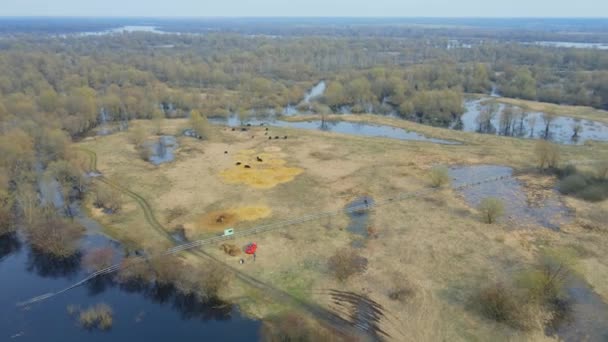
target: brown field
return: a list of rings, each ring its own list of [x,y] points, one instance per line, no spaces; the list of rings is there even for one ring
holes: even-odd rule
[[[247,238],[227,241],[241,247],[251,241],[258,242],[259,248],[255,262],[248,256],[244,265],[238,265],[239,256],[231,257],[217,246],[206,247],[207,252],[259,280],[296,298],[316,303],[327,308],[335,308],[327,290],[338,289],[366,295],[384,307],[386,316],[381,325],[395,341],[546,340],[540,321],[532,331],[521,331],[487,320],[470,308],[470,297],[485,281],[505,279],[532,262],[540,249],[547,247],[573,247],[580,251],[581,274],[604,299],[608,300],[608,235],[605,230],[588,230],[581,222],[594,205],[608,211],[608,203],[591,204],[571,198],[562,198],[577,217],[558,232],[537,226],[505,224],[486,225],[480,221],[475,208],[471,208],[459,194],[448,188],[428,195],[381,206],[371,211],[369,225],[374,227],[378,236],[366,239],[364,246],[357,251],[369,261],[367,271],[340,284],[329,272],[326,262],[335,252],[360,238],[345,230],[349,219],[344,213]],[[523,169],[534,166],[534,141],[445,130],[378,116],[340,116],[345,120],[384,123],[418,131],[433,137],[461,141],[464,145],[439,145],[430,143],[350,136],[323,132],[270,128],[272,134],[290,136],[287,140],[268,140],[259,126],[246,133],[217,127],[210,142],[180,136],[176,161],[156,167],[139,159],[125,132],[83,141],[80,145],[97,153],[99,170],[106,176],[124,185],[148,201],[160,222],[167,223],[166,210],[180,206],[187,208],[187,213],[174,220],[167,229],[184,224],[191,239],[217,234],[228,226],[238,230],[322,211],[339,210],[355,197],[365,194],[379,201],[398,194],[429,188],[428,170],[434,165],[497,164]],[[126,197],[125,209],[118,215],[96,215],[107,227],[111,236],[148,248],[162,248],[168,244],[163,237],[147,225],[142,212]],[[223,291],[225,296],[238,302],[245,313],[262,318],[286,310],[282,304],[270,301],[264,294],[236,282]],[[592,143],[583,146],[561,146],[562,160],[584,160],[608,158],[608,144]],[[554,177],[521,177],[530,196],[542,196],[543,190],[554,185]],[[164,131],[172,135],[187,123],[181,119],[164,122]],[[406,290],[406,300],[393,300],[388,295],[396,290]],[[235,166],[238,161],[251,165],[251,169]],[[137,122],[133,125],[151,126],[150,122]]]

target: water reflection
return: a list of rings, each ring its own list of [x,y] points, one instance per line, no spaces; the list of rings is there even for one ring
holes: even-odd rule
[[[32,272],[41,277],[46,278],[67,278],[72,279],[80,273],[80,264],[82,256],[80,252],[77,253],[69,257],[64,258],[60,258],[35,250],[37,249],[29,248],[26,267],[27,271]]]
[[[549,323],[545,331],[548,336],[557,335],[562,341],[606,341],[608,337],[608,306],[598,294],[583,280],[575,276],[566,283],[566,298],[559,300],[556,304],[556,314]]]
[[[465,103],[465,112],[460,119],[463,124],[455,128],[470,132],[475,132],[489,134],[494,134],[524,138],[548,139],[563,144],[581,144],[589,140],[608,141],[608,124],[589,120],[584,120],[561,116],[554,116],[539,112],[527,112],[515,107],[506,106],[502,104],[492,104],[485,103],[481,100],[472,100]]]
[[[550,196],[533,200],[528,198],[520,182],[513,177],[496,182],[486,183],[460,190],[467,202],[473,207],[477,207],[484,198],[492,197],[500,199],[504,203],[505,209],[505,220],[512,223],[513,227],[523,227],[537,224],[557,231],[561,225],[572,220],[568,208],[559,200],[559,196],[555,190],[550,191]],[[496,177],[507,176],[512,176],[513,170],[509,167],[494,165],[479,165],[475,166],[451,167],[448,172],[453,180],[454,187],[477,182]]]
[[[0,236],[0,262],[7,256],[13,253],[18,252],[21,248],[21,243],[17,237],[16,233],[10,233]]]
[[[150,153],[149,160],[152,164],[157,165],[170,162],[174,160],[174,151],[177,149],[178,145],[176,138],[172,136],[160,136],[157,141],[153,142],[147,142],[144,144],[146,148],[148,148]]]
[[[304,103],[309,103],[310,101],[323,95],[326,89],[326,85],[325,81],[321,81],[317,84],[307,92],[303,100]]]
[[[125,284],[116,282],[112,275],[98,277],[82,286],[48,300],[23,309],[17,308],[16,303],[29,298],[66,287],[85,276],[88,272],[81,268],[80,254],[70,258],[58,259],[32,250],[14,234],[0,237],[0,251],[4,256],[0,261],[0,277],[3,281],[3,289],[0,293],[0,314],[3,318],[0,322],[1,340],[18,335],[20,341],[39,341],[44,340],[73,342],[86,340],[91,341],[110,340],[119,342],[130,341],[136,335],[138,339],[161,340],[174,339],[182,341],[209,340],[244,340],[256,335],[261,323],[243,317],[235,306],[218,301],[204,301],[192,294],[183,294],[171,286],[160,286],[153,282],[132,282]],[[73,305],[87,307],[102,302],[107,303],[112,309],[115,323],[111,330],[104,332],[82,330],[66,312],[66,307]],[[116,242],[99,235],[86,235],[80,245],[119,248]],[[119,257],[124,256],[124,250],[120,249]]]
[[[457,142],[427,137],[420,133],[405,130],[401,128],[392,126],[371,124],[360,122],[317,120],[291,122],[269,118],[266,120],[261,120],[257,118],[246,119],[247,124],[254,126],[269,125],[269,126],[293,128],[311,130],[318,130],[353,135],[371,137],[382,137],[403,140],[423,141],[444,144],[460,144]],[[241,121],[235,116],[228,116],[230,117],[210,118],[210,123],[227,125],[233,127],[237,127],[241,125]]]

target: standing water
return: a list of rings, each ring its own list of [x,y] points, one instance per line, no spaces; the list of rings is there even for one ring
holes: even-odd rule
[[[88,252],[101,249],[111,251],[112,263],[119,263],[128,252],[120,244],[102,234],[103,228],[81,210],[77,201],[68,204],[73,219],[85,229],[85,235],[78,243],[78,252],[67,258],[56,258],[32,248],[20,234],[14,233],[0,236],[0,277],[2,284],[0,295],[0,340],[31,341],[133,341],[133,336],[140,340],[160,341],[169,340],[187,341],[214,340],[246,340],[257,334],[261,323],[243,317],[235,306],[225,303],[205,303],[192,296],[185,296],[171,287],[161,287],[149,283],[127,284],[118,283],[110,276],[96,278],[81,286],[41,302],[22,307],[16,303],[50,292],[61,290],[86,277],[91,272],[84,267],[83,258]],[[83,329],[78,322],[78,314],[72,315],[68,314],[68,307],[85,309],[103,302],[111,307],[113,319],[112,327],[106,331]],[[61,210],[66,204],[59,182],[45,176],[40,165],[38,171],[38,184],[41,202],[50,204]]]
[[[146,145],[150,152],[149,161],[155,165],[159,165],[163,163],[167,163],[174,160],[174,153],[178,146],[178,143],[175,137],[171,136],[161,136],[156,142],[152,143],[148,142]]]
[[[193,298],[181,295],[171,288],[160,288],[143,284],[137,286],[116,284],[111,278],[98,278],[82,286],[42,302],[24,307],[17,307],[18,302],[47,292],[62,289],[85,277],[89,273],[81,267],[82,255],[90,248],[110,248],[119,259],[123,254],[120,244],[101,235],[89,234],[80,243],[82,252],[68,259],[57,259],[40,253],[28,246],[19,235],[13,234],[0,237],[0,277],[3,283],[0,293],[0,340],[5,341],[96,341],[133,341],[134,336],[139,340],[159,341],[172,340],[182,341],[219,340],[246,340],[257,334],[260,323],[242,317],[236,308],[227,304],[217,306],[200,302]],[[82,328],[77,321],[78,317],[68,314],[68,306],[84,308],[104,302],[112,308],[113,325],[108,331],[90,330]]]
[[[482,100],[472,100],[465,103],[465,112],[461,117],[461,127],[463,131],[519,137],[523,138],[548,139],[561,144],[582,144],[589,140],[608,141],[608,124],[589,120],[584,120],[563,116],[548,117],[542,112],[518,112],[509,118],[503,116],[504,104],[499,104],[497,112],[486,120],[482,119],[482,111],[487,107]],[[547,122],[549,127],[547,132]]]
[[[347,227],[347,231],[365,238],[369,238],[369,218],[370,212],[368,208],[374,204],[374,200],[368,196],[363,196],[354,200],[346,205],[345,210],[350,219],[350,221]],[[353,242],[353,247],[361,247],[365,244],[363,239],[358,239]]]
[[[566,207],[562,204],[556,191],[551,191],[552,195],[535,202],[528,199],[520,182],[514,178],[509,178],[499,181],[486,183],[466,188],[460,190],[466,201],[473,207],[477,207],[483,199],[491,197],[500,199],[504,203],[505,213],[505,220],[515,225],[522,227],[534,225],[539,225],[556,230],[563,224],[570,220],[570,216]],[[462,185],[478,182],[501,176],[511,177],[513,170],[509,167],[493,165],[481,165],[477,166],[451,167],[449,173],[453,181],[453,186],[458,187]]]
[[[303,100],[304,103],[309,103],[310,101],[323,95],[326,89],[326,85],[325,81],[320,81],[319,83],[312,88],[311,89],[305,96]]]
[[[450,145],[455,145],[460,144],[457,142],[427,137],[423,134],[388,125],[381,125],[358,122],[338,121],[326,121],[316,120],[295,122],[279,120],[266,120],[248,119],[246,122],[254,126],[258,126],[262,124],[266,124],[271,126],[292,128],[310,130],[318,130],[359,136],[372,137],[381,137],[402,140],[422,141]],[[241,123],[237,116],[231,116],[227,118],[209,118],[210,122],[217,124],[224,124],[233,127],[240,126]]]

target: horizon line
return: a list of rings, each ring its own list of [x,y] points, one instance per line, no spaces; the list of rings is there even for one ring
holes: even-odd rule
[[[77,19],[84,18],[88,19],[92,18],[103,19],[326,19],[330,18],[353,19],[593,19],[608,20],[608,16],[603,17],[599,16],[538,16],[480,16],[353,16],[331,15],[302,16],[290,15],[256,16],[258,15],[244,16],[217,15],[205,16],[190,16],[186,15],[158,16],[124,16],[102,15],[0,15],[0,19],[17,18],[40,19],[49,19],[53,18],[62,19]]]

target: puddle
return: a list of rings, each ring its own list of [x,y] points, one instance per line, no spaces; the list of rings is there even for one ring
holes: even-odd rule
[[[454,145],[461,144],[457,142],[427,137],[420,133],[405,130],[401,128],[385,125],[381,125],[343,121],[325,121],[317,120],[297,122],[291,122],[273,119],[268,120],[250,119],[246,121],[253,126],[267,125],[272,126],[311,130],[315,130],[360,136],[371,137],[380,137],[410,141],[423,141],[441,144]],[[231,116],[227,118],[211,118],[209,121],[215,124],[222,124],[234,127],[240,126],[241,123],[237,116]]]
[[[365,243],[365,241],[369,236],[368,228],[370,211],[366,208],[374,204],[374,200],[368,196],[362,196],[349,203],[345,207],[345,213],[349,216],[350,220],[346,230],[363,238],[353,240],[352,246],[356,248],[361,248]]]
[[[560,202],[558,192],[553,190],[552,196],[548,196],[533,203],[529,201],[520,182],[514,178],[509,178],[505,180],[482,184],[459,190],[471,207],[477,207],[483,198],[496,197],[503,201],[505,208],[505,212],[502,220],[513,223],[513,226],[522,226],[538,224],[551,229],[559,230],[560,225],[570,220],[568,209]],[[450,167],[449,172],[454,188],[465,184],[477,182],[496,177],[512,175],[512,168],[495,165],[482,165],[478,166]]]
[[[174,153],[178,146],[179,146],[175,137],[171,136],[160,136],[157,141],[153,142],[146,142],[145,145],[149,149],[151,154],[149,160],[152,164],[157,165],[170,162],[174,160]]]
[[[587,283],[580,279],[572,279],[568,285],[567,290],[566,309],[562,314],[557,316],[550,322],[544,332],[550,336],[557,335],[562,341],[608,341],[608,306],[596,292],[591,289]]]
[[[501,126],[501,119],[502,111],[505,107],[504,103],[498,105],[499,110],[489,122],[483,123],[478,123],[483,100],[472,100],[465,103],[465,112],[461,117],[461,125],[455,125],[464,131],[490,134],[494,134],[524,138],[544,139],[546,126],[541,112],[529,112],[526,116],[515,115],[509,124],[505,121]],[[608,141],[608,124],[600,122],[588,120],[582,120],[564,116],[558,116],[553,119],[549,126],[549,132],[548,139],[561,144],[581,144],[589,140]],[[573,137],[575,126],[580,126],[580,131],[576,137]]]

